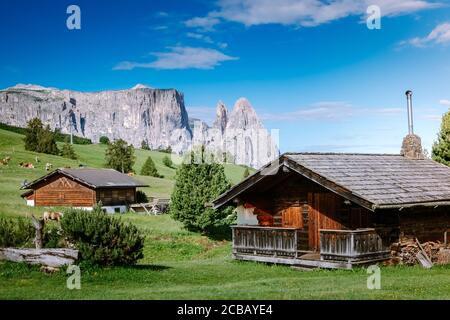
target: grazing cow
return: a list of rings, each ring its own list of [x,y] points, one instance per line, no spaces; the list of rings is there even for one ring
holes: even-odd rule
[[[11,159],[12,158],[8,156],[4,158],[0,161],[0,163],[3,165],[8,165],[8,164]]]
[[[44,211],[43,218],[46,223],[49,220],[54,220],[59,222],[63,215],[63,213],[62,212],[58,212],[46,211],[45,213]]]
[[[34,169],[34,165],[32,163],[28,162],[22,162],[18,165],[21,166],[23,168],[25,168]]]
[[[45,169],[46,171],[50,171],[53,167],[54,166],[50,163],[46,163]]]

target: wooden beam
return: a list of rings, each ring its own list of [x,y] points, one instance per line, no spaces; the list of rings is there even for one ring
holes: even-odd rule
[[[310,180],[331,191],[351,201],[356,203],[365,208],[371,211],[374,211],[374,204],[364,199],[359,196],[354,194],[349,190],[331,181],[307,168],[288,158],[287,157],[283,163],[293,170]]]

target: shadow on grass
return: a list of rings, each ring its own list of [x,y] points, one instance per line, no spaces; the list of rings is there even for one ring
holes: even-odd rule
[[[209,228],[206,234],[205,234],[209,239],[217,241],[224,241],[222,240],[230,241],[232,240],[232,236],[231,229],[229,225],[226,225],[222,226],[216,226]]]
[[[122,266],[122,268],[126,269],[141,270],[160,271],[171,269],[172,269],[172,267],[161,265],[152,265],[148,264],[150,265],[138,265],[126,266]]]

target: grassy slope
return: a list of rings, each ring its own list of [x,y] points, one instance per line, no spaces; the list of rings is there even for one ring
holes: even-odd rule
[[[231,250],[229,242],[214,241],[200,235],[182,230],[181,225],[167,216],[145,216],[126,214],[121,218],[136,224],[146,234],[145,255],[137,267],[82,270],[82,290],[66,290],[66,276],[63,271],[50,276],[39,272],[38,268],[19,264],[0,263],[0,299],[39,299],[44,296],[50,299],[308,299],[450,299],[449,266],[424,270],[417,267],[411,268],[389,267],[382,268],[382,290],[367,290],[366,285],[367,275],[364,269],[349,271],[325,271],[301,272],[292,270],[288,267],[231,260]],[[29,208],[23,204],[18,187],[24,179],[31,180],[45,173],[44,167],[46,162],[51,162],[56,167],[66,165],[77,166],[78,162],[47,155],[39,155],[41,162],[35,170],[19,168],[17,164],[22,161],[34,161],[35,154],[23,150],[21,136],[16,134],[0,130],[0,157],[12,156],[12,161],[8,167],[0,167],[0,215],[23,215],[31,212],[42,213],[42,208]],[[152,184],[147,191],[155,195],[167,195],[173,185],[174,170],[163,167],[161,160],[164,154],[137,150],[137,172],[148,154],[152,156],[165,179],[137,177]],[[90,166],[101,167],[103,162],[104,146],[92,145],[88,146],[75,146],[81,162]],[[234,166],[227,166],[227,176],[237,182],[245,168]]]
[[[63,158],[58,156],[54,156],[25,151],[23,147],[23,136],[12,132],[0,129],[0,159],[10,155],[12,159],[8,166],[0,166],[0,184],[2,187],[0,198],[0,214],[9,214],[7,215],[22,214],[25,212],[39,212],[42,210],[36,209],[31,209],[25,206],[20,196],[23,191],[19,190],[22,181],[25,180],[31,181],[45,174],[45,166],[47,162],[52,163],[54,168],[66,166],[78,167],[79,163],[92,167],[104,167],[104,155],[106,146],[97,144],[93,145],[74,145],[74,148],[80,160],[75,161]],[[165,166],[162,162],[163,157],[168,154],[159,152],[142,150],[138,149],[136,152],[136,163],[134,169],[138,174],[148,156],[152,157],[159,173],[163,175],[164,179],[137,175],[136,178],[147,183],[150,187],[142,189],[150,196],[163,197],[169,197],[174,184],[174,179],[176,170]],[[241,166],[231,165],[226,165],[226,174],[229,180],[234,184],[240,181],[245,168]],[[25,169],[18,166],[19,162],[33,162],[36,169]],[[39,158],[40,162],[36,164],[35,159],[36,155]]]

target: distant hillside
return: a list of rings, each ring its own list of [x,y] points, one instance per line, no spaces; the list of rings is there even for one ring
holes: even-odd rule
[[[45,174],[45,167],[46,163],[51,163],[54,168],[66,166],[77,167],[81,164],[91,167],[104,167],[104,155],[106,146],[101,144],[81,145],[73,145],[79,159],[75,161],[58,156],[37,153],[24,150],[23,141],[23,135],[9,131],[0,129],[0,160],[8,156],[12,158],[8,166],[0,166],[0,185],[2,185],[2,190],[0,198],[0,209],[11,210],[10,206],[16,206],[22,204],[20,185],[25,180],[31,181]],[[161,197],[169,197],[173,188],[176,169],[166,167],[163,163],[163,158],[168,155],[167,153],[135,149],[136,161],[134,169],[138,174],[148,156],[151,156],[155,163],[158,172],[164,176],[164,178],[158,178],[136,175],[136,178],[144,182],[148,183],[150,187],[142,189],[150,196]],[[241,181],[245,168],[244,166],[225,164],[225,170],[227,178],[234,184]],[[19,162],[32,162],[36,169],[26,169],[19,166]],[[40,162],[36,162],[36,156]],[[23,210],[29,210],[26,206]],[[58,142],[60,148],[62,143]]]

